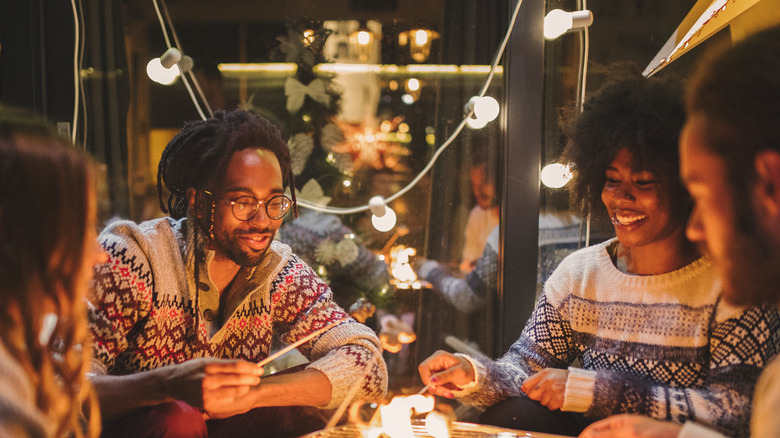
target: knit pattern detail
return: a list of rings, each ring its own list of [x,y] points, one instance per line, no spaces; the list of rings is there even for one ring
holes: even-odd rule
[[[593,420],[619,413],[635,413],[682,424],[688,420],[707,425],[731,436],[747,436],[753,387],[762,369],[780,349],[780,313],[772,306],[737,308],[719,301],[720,285],[710,263],[702,259],[671,273],[654,276],[633,276],[624,274],[614,268],[606,250],[611,241],[575,252],[565,259],[545,285],[544,292],[520,337],[503,357],[495,361],[484,359],[487,374],[483,388],[463,399],[465,403],[488,406],[506,398],[523,396],[521,386],[525,378],[545,368],[565,368],[579,358],[583,369],[596,372],[592,403],[585,414]]]
[[[185,263],[188,253],[182,253],[186,233],[182,222],[162,219],[139,224],[124,221],[111,225],[101,234],[100,243],[109,255],[109,262],[96,268],[94,294],[89,303],[90,328],[93,334],[95,371],[116,375],[130,374],[201,357],[217,357],[257,362],[268,356],[274,334],[286,343],[291,343],[336,321],[345,321],[324,334],[300,346],[299,350],[311,361],[309,367],[320,370],[329,378],[333,391],[328,408],[337,407],[355,384],[362,386],[355,397],[384,396],[387,385],[387,371],[381,356],[381,345],[373,330],[355,321],[333,302],[331,290],[308,265],[292,254],[286,245],[274,241],[266,259],[258,268],[243,268],[236,276],[233,288],[239,287],[242,300],[219,330],[210,337],[203,316],[195,329],[197,302],[193,284],[188,285],[187,278],[192,276],[192,268]]]

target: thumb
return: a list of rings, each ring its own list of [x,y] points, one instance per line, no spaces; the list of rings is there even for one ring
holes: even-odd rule
[[[469,383],[471,379],[467,372],[463,370],[460,366],[454,366],[431,376],[431,383],[437,386],[441,386],[446,384],[451,383],[457,386],[463,386]]]

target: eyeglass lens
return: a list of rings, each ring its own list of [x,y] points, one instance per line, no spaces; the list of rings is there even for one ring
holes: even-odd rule
[[[289,209],[291,205],[290,199],[284,196],[277,196],[267,202],[259,201],[252,197],[238,197],[232,204],[232,211],[236,218],[240,220],[248,220],[255,216],[259,208],[259,204],[264,204],[267,216],[272,219],[279,219],[283,217]]]

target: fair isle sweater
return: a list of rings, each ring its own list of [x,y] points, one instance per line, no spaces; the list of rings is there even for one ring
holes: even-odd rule
[[[710,262],[705,257],[677,270],[661,275],[641,276],[622,273],[613,265],[607,249],[613,239],[578,251],[565,258],[546,283],[542,294],[520,337],[500,359],[472,358],[477,374],[475,382],[456,394],[464,403],[488,406],[506,398],[524,396],[521,387],[525,378],[545,368],[567,368],[577,359],[581,359],[583,369],[571,368],[566,387],[563,411],[582,412],[593,420],[620,413],[633,413],[681,423],[689,420],[710,426],[732,436],[748,436],[751,398],[758,376],[780,347],[780,313],[772,306],[737,308],[719,301],[720,283]]]
[[[356,385],[360,387],[354,397],[383,396],[387,389],[387,370],[381,355],[381,345],[374,331],[349,317],[332,299],[332,292],[311,268],[294,255],[287,245],[274,241],[259,267],[240,269],[220,305],[220,295],[208,274],[207,264],[213,259],[213,250],[203,251],[205,244],[201,241],[194,252],[195,234],[187,219],[162,218],[137,224],[127,221],[114,222],[101,233],[99,242],[109,255],[109,262],[97,268],[94,282],[95,296],[90,299],[89,319],[94,351],[93,371],[102,374],[125,375],[202,357],[241,359],[257,362],[268,356],[274,334],[286,343],[291,343],[336,321],[345,321],[297,348],[311,363],[307,366],[320,371],[329,379],[332,389],[331,401],[322,408],[331,409],[339,405]],[[194,270],[196,253],[199,258],[199,283],[195,285]]]

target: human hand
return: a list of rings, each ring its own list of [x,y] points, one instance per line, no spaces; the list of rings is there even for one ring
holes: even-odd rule
[[[522,389],[530,399],[538,401],[549,409],[554,410],[561,409],[563,405],[565,393],[566,384],[569,372],[567,370],[551,368],[547,368],[527,378],[522,385]]]
[[[181,363],[160,368],[160,372],[164,373],[164,384],[172,398],[183,401],[195,407],[203,409],[210,416],[220,415],[220,418],[240,413],[243,406],[237,401],[247,402],[244,398],[248,396],[252,388],[260,383],[260,378],[264,370],[253,363],[241,360],[232,360],[209,358],[198,358]]]
[[[462,357],[456,356],[448,352],[439,350],[421,363],[418,368],[421,378],[424,384],[428,385],[428,392],[449,398],[453,398],[452,390],[457,390],[470,383],[475,379],[475,372],[469,361]]]
[[[580,434],[579,438],[676,438],[681,430],[682,426],[671,422],[658,420],[633,414],[621,414],[612,416],[594,423],[590,425]]]

